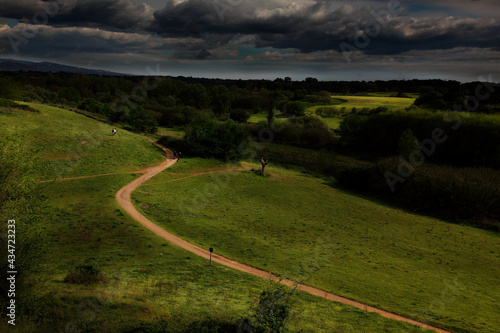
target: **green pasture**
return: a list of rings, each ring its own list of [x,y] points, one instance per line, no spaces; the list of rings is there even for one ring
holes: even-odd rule
[[[46,189],[52,208],[52,215],[46,223],[52,247],[44,271],[43,291],[55,293],[55,302],[61,307],[58,322],[70,322],[103,332],[121,332],[148,325],[153,327],[162,321],[168,332],[181,332],[192,323],[210,318],[224,322],[237,323],[240,318],[247,314],[250,307],[267,284],[266,280],[235,271],[217,264],[209,266],[209,262],[186,251],[173,246],[156,236],[122,213],[114,199],[114,193],[137,175],[114,175],[99,178],[79,179],[56,183]],[[347,306],[314,297],[301,292],[296,295],[290,326],[292,332],[355,332],[359,331],[384,332],[388,330],[420,333],[419,329]],[[82,286],[62,283],[66,273],[77,265],[89,260],[102,268],[107,281],[101,285]],[[99,306],[92,319],[78,311],[78,307],[87,304],[88,299],[98,299]],[[148,190],[140,188],[141,193]]]
[[[394,110],[406,108],[412,105],[415,99],[411,98],[388,97],[382,96],[331,96],[334,98],[342,98],[347,100],[349,102],[341,104],[336,105],[340,108],[344,106],[348,109],[352,109],[352,107],[356,107],[358,109],[366,107],[371,108],[383,107],[387,107]]]
[[[267,124],[267,112],[260,112],[256,113],[250,114],[250,117],[247,121],[247,122],[252,123],[258,123],[262,121],[265,121]]]
[[[123,212],[115,201],[115,192],[140,175],[132,172],[105,176],[43,183],[43,192],[47,198],[48,210],[44,218],[44,232],[47,246],[40,271],[26,278],[35,285],[36,294],[22,301],[32,303],[32,313],[18,314],[16,327],[8,327],[9,332],[189,332],[197,332],[196,327],[205,327],[209,322],[237,325],[239,318],[248,314],[249,309],[269,282],[216,264],[209,266],[207,261],[171,245],[142,227]],[[45,162],[49,164],[65,145],[75,150],[82,139],[79,133],[92,133],[97,129],[104,131],[101,145],[96,145],[95,151],[88,156],[69,155],[67,162],[74,167],[68,169],[65,176],[93,175],[99,173],[126,172],[157,163],[162,153],[140,136],[119,130],[116,137],[105,137],[112,128],[72,112],[46,106],[34,105],[41,113],[23,113],[16,110],[14,115],[0,114],[1,135],[34,145]],[[419,328],[351,307],[297,292],[294,301],[290,324],[291,332],[423,332]],[[102,283],[87,285],[63,283],[65,276],[77,266],[90,264],[102,270]],[[182,159],[175,170],[163,173],[158,181],[165,181],[167,174],[175,178],[187,173],[219,169],[221,164],[215,161]],[[150,185],[137,190],[137,195],[149,195]],[[108,153],[124,164],[110,164]],[[6,330],[6,321],[1,321],[0,330]]]
[[[495,332],[500,325],[498,300],[500,293],[498,278],[500,271],[500,249],[498,235],[482,230],[447,223],[401,210],[336,189],[324,180],[276,167],[268,167],[269,177],[263,178],[250,171],[231,171],[185,178],[205,171],[235,167],[193,158],[183,160],[162,174],[149,181],[133,195],[137,207],[164,228],[195,244],[207,248],[212,245],[216,252],[229,257],[380,308],[455,331],[466,332]],[[260,167],[256,164],[248,164],[255,169]]]
[[[390,97],[397,96],[398,92],[369,92],[371,93],[367,93],[366,96],[383,97]],[[421,95],[418,93],[404,93],[404,94],[413,99],[415,99],[419,97]]]

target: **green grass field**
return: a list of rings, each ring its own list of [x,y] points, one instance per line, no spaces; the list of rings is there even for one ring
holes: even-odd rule
[[[217,160],[208,165],[206,160],[185,159],[170,169],[146,183],[142,189],[134,194],[137,206],[166,229],[202,247],[214,246],[216,252],[258,267],[300,280],[312,285],[394,312],[447,328],[453,331],[494,332],[500,324],[498,315],[500,308],[497,301],[500,295],[498,281],[500,263],[498,235],[486,231],[446,223],[438,220],[409,213],[332,188],[324,180],[277,168],[269,167],[270,178],[262,178],[249,171],[207,175],[172,181],[205,170],[224,169]]]
[[[250,114],[250,117],[247,122],[252,123],[258,123],[262,121],[265,121],[267,124],[267,112],[257,112],[259,113]]]
[[[129,132],[118,130],[116,138],[111,135],[112,126],[69,111],[43,105],[28,104],[41,112],[15,111],[10,115],[1,115],[0,136],[7,137],[14,136],[19,140],[29,142],[40,154],[45,163],[39,167],[44,173],[45,179],[52,179],[56,177],[72,177],[106,173],[134,171],[146,165],[153,165],[161,162],[161,149],[140,137]]]
[[[334,98],[343,98],[349,101],[346,103],[337,105],[339,108],[344,106],[348,109],[352,109],[352,107],[356,107],[358,109],[365,107],[371,108],[375,108],[381,106],[385,106],[391,109],[395,110],[408,107],[413,104],[415,98],[401,98],[395,97],[373,96],[331,96]]]
[[[44,185],[49,207],[43,221],[48,253],[44,256],[41,271],[27,278],[35,284],[37,292],[29,301],[35,304],[33,313],[19,314],[16,328],[9,327],[9,331],[18,332],[78,331],[85,332],[127,332],[131,331],[170,332],[194,332],[193,325],[213,320],[233,324],[246,314],[268,282],[215,264],[210,268],[207,261],[199,258],[184,250],[172,246],[143,228],[120,210],[114,196],[118,189],[139,176],[128,172],[159,162],[162,153],[147,141],[139,136],[119,130],[116,137],[106,137],[111,127],[65,110],[33,104],[41,113],[24,113],[16,110],[14,115],[0,114],[1,135],[20,140],[28,140],[39,149],[40,157],[49,165],[55,156],[63,152],[67,143],[69,152],[82,143],[80,133],[102,132],[102,139],[96,141],[94,150],[86,156],[68,155],[65,177],[117,172],[123,173],[100,177],[51,182]],[[354,308],[317,298],[300,292],[295,295],[290,327],[292,332],[421,332],[421,329]],[[90,263],[101,268],[104,275],[103,284],[83,285],[63,283],[64,278],[69,271],[84,263]],[[194,171],[214,170],[220,167],[220,162],[185,159],[174,170],[165,172],[159,180]],[[151,186],[138,189],[137,195],[148,194]],[[114,164],[110,163],[108,155],[122,162]],[[0,330],[6,329],[6,321],[1,321]],[[173,210],[178,206],[164,207]]]

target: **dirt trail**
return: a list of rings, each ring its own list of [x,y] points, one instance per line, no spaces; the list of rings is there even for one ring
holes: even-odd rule
[[[176,163],[171,151],[163,147],[160,147],[165,151],[167,158],[160,165],[142,170],[144,174],[135,180],[125,186],[117,192],[116,199],[121,207],[133,218],[145,227],[171,243],[203,258],[210,259],[210,252],[206,249],[201,248],[190,243],[168,232],[152,222],[136,210],[131,201],[131,196],[132,192],[148,180],[161,172]],[[346,298],[325,291],[317,288],[301,284],[297,285],[296,282],[286,279],[279,282],[282,284],[299,289],[313,295],[337,302],[353,306],[363,310],[377,313],[388,318],[405,322],[441,333],[451,333],[451,332],[438,328],[389,312]],[[267,279],[272,278],[277,280],[277,277],[268,272],[213,253],[212,256],[212,261],[243,272]],[[200,173],[199,175],[204,174],[208,173]]]
[[[42,183],[59,181],[73,180],[78,179],[82,179],[98,177],[113,175],[123,174],[130,173],[140,173],[140,171],[133,171],[131,172],[119,172],[103,174],[93,175],[83,176],[71,177],[55,179],[45,180],[39,182]]]

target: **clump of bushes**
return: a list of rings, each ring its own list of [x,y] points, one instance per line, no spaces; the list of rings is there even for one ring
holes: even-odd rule
[[[215,118],[205,115],[199,115],[191,122],[186,131],[183,144],[189,151],[190,154],[202,157],[211,157],[226,160],[240,159],[241,154],[239,147],[247,137],[246,132],[243,127],[239,125],[234,121],[230,119],[224,122],[220,122]]]
[[[280,110],[286,115],[299,116],[303,116],[306,108],[305,103],[297,101],[286,101],[282,103],[281,102]]]
[[[414,211],[421,212],[439,217],[449,221],[467,224],[489,230],[500,231],[500,174],[492,168],[462,168],[426,163],[414,168],[408,177],[400,177],[401,181],[393,182],[393,192],[387,178],[389,174],[400,176],[401,160],[395,157],[390,157],[382,160],[372,166],[347,168],[339,172],[336,177],[338,184],[351,188],[374,193]]]
[[[305,115],[307,116],[289,118],[285,120],[276,121],[272,136],[269,140],[272,141],[284,142],[288,144],[310,148],[332,147],[335,142],[335,136],[323,119],[319,116],[315,115]],[[260,131],[268,126],[266,122],[262,122],[258,124],[248,124],[247,127],[251,134],[258,137]]]
[[[250,117],[249,113],[246,110],[242,109],[233,109],[230,113],[230,119],[231,119],[239,123],[246,123]]]
[[[315,113],[320,116],[323,117],[333,117],[341,115],[346,113],[346,108],[344,107],[340,108],[328,106],[323,106],[325,107],[320,107],[316,109]]]
[[[340,126],[341,145],[345,151],[361,153],[368,153],[380,157],[389,157],[398,153],[398,142],[405,131],[410,130],[420,143],[426,145],[426,160],[435,163],[459,166],[479,166],[500,167],[500,121],[498,117],[481,114],[466,114],[458,112],[435,112],[419,110],[417,111],[405,111],[383,112],[369,115],[349,114],[342,122]],[[433,139],[437,130],[440,134],[438,142]]]
[[[96,283],[99,281],[104,282],[105,278],[99,269],[90,264],[86,264],[84,265],[80,265],[66,275],[64,282],[69,283],[89,285],[88,284]]]
[[[109,105],[108,104],[104,104],[92,98],[88,98],[82,102],[78,105],[78,109],[94,113],[100,114],[104,114],[106,115],[111,113],[111,109]]]

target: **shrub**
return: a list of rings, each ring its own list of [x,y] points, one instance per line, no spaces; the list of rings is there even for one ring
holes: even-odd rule
[[[415,151],[421,152],[420,151],[420,147],[417,140],[412,131],[413,130],[407,129],[402,134],[398,141],[398,154],[403,156],[404,158],[408,159],[411,153]]]
[[[233,109],[230,114],[230,119],[231,119],[239,123],[243,123],[247,122],[250,117],[250,116],[246,110],[240,109]]]
[[[292,102],[284,102],[281,108],[281,111],[286,114],[297,116],[303,116],[306,108],[304,103],[296,101]]]
[[[292,305],[291,302],[291,298],[295,289],[289,291],[282,285],[276,285],[261,293],[258,303],[254,309],[252,315],[247,318],[243,319],[238,328],[238,331],[244,333],[284,333],[288,331],[287,326],[290,315]]]
[[[331,99],[331,96],[329,92],[325,91],[321,91],[317,94],[318,98],[318,101],[321,103],[330,103]]]
[[[320,116],[323,117],[332,117],[340,115],[342,112],[338,108],[334,107],[333,107],[323,106],[325,107],[321,107],[317,108],[315,113]],[[345,111],[345,106],[344,109]]]
[[[83,102],[79,104],[78,109],[91,112],[93,113],[97,113],[102,114],[104,110],[104,105],[98,101],[92,98],[90,98],[83,101]]]
[[[67,274],[63,282],[78,284],[82,284],[86,285],[100,281],[102,282],[104,280],[104,276],[102,274],[99,269],[90,264],[85,264],[87,265],[82,265],[78,266],[72,271]]]

